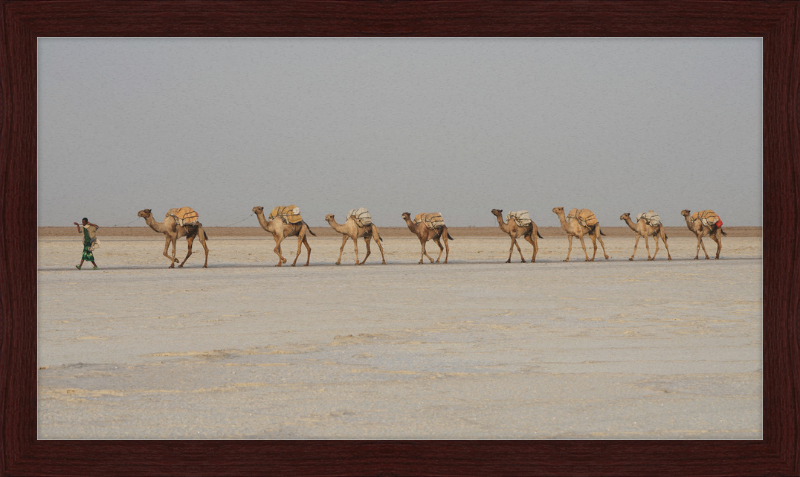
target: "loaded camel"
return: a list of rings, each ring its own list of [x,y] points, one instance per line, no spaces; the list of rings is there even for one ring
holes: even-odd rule
[[[382,256],[382,264],[386,264],[384,255],[381,243],[382,239],[379,234],[377,226],[373,224],[366,226],[359,226],[353,216],[348,217],[344,224],[338,224],[335,220],[333,214],[327,214],[325,219],[333,229],[343,235],[343,239],[338,260],[335,265],[340,265],[343,250],[348,238],[352,239],[354,244],[356,259],[355,264],[359,266],[357,239],[364,238],[366,244],[367,250],[364,260],[360,264],[364,264],[371,253],[370,246],[370,239],[374,239],[378,245]]]
[[[440,239],[444,238],[444,248],[446,251],[445,265],[447,263],[449,255],[448,239],[454,240],[449,234],[446,225],[433,229],[428,228],[422,220],[415,224],[410,218],[410,213],[404,212],[402,216],[411,232],[417,236],[421,244],[421,255],[419,264],[423,263],[423,256],[426,256],[432,264],[435,261],[427,254],[425,245],[427,241],[434,240],[440,249],[440,253],[435,262],[439,263],[443,248]]]
[[[255,206],[252,210],[256,215],[259,223],[264,230],[272,234],[277,246],[272,250],[280,257],[276,266],[279,267],[288,261],[282,256],[280,244],[287,237],[298,236],[298,250],[292,266],[294,267],[300,254],[303,243],[307,249],[307,262],[305,266],[309,265],[311,249],[307,241],[307,233],[316,236],[304,221],[293,224],[286,224],[279,218],[269,221],[265,218],[262,206]]]
[[[509,257],[506,263],[510,263],[515,244],[520,255],[522,262],[526,263],[516,238],[522,237],[533,245],[533,249],[531,263],[535,263],[535,259],[538,251],[538,242],[537,237],[542,238],[538,231],[537,225],[532,220],[528,226],[518,226],[515,220],[510,220],[506,224],[502,217],[502,209],[492,209],[491,213],[496,216],[500,229],[511,237],[511,247],[509,251]]]
[[[551,210],[559,217],[562,229],[567,233],[569,244],[569,248],[567,257],[564,261],[569,261],[572,245],[572,239],[574,235],[580,239],[587,261],[594,261],[597,249],[596,240],[599,240],[602,247],[605,259],[611,258],[605,252],[604,244],[600,235],[604,235],[600,229],[600,225],[596,222],[590,226],[584,226],[579,223],[578,217],[574,217],[570,222],[566,220],[563,207],[557,207]],[[586,233],[591,237],[594,248],[593,256],[591,260],[588,257],[583,237]],[[587,209],[580,210],[587,218],[595,215]]]
[[[668,260],[672,260],[667,243],[667,236],[662,224],[659,224],[654,227],[647,222],[644,217],[640,218],[635,225],[630,217],[630,213],[625,213],[620,216],[620,220],[624,220],[627,224],[636,234],[636,239],[633,253],[629,260],[634,260],[635,253],[637,249],[640,237],[644,237],[648,255],[648,260],[653,261],[659,249],[659,236],[662,239],[668,254]],[[650,257],[648,237],[654,237],[655,245],[655,253]]]
[[[710,226],[704,225],[700,217],[707,213],[715,214],[709,210],[701,211],[690,217],[690,211],[685,209],[680,214],[685,217],[687,227],[697,236],[697,251],[695,259],[699,259],[699,251],[702,246],[706,259],[710,258],[705,249],[702,239],[704,236],[708,236],[717,243],[716,259],[719,259],[721,248],[721,235],[727,235],[725,231],[713,224]]]
[[[179,267],[183,267],[187,260],[192,254],[192,246],[195,238],[199,238],[202,245],[205,251],[205,262],[202,268],[207,268],[208,250],[206,245],[207,235],[204,230],[202,224],[198,222],[192,224],[180,225],[170,213],[172,211],[178,209],[171,209],[164,221],[165,222],[157,222],[153,217],[150,209],[145,209],[138,212],[138,216],[144,218],[147,225],[151,227],[154,231],[164,234],[165,238],[165,246],[163,254],[169,259],[171,264],[169,268],[174,268],[175,263],[180,262],[175,258],[176,250],[176,243],[179,238],[186,237],[188,246],[188,251],[185,258]],[[172,256],[168,255],[167,251],[171,242],[172,246]]]

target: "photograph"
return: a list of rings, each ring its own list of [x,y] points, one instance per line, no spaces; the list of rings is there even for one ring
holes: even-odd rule
[[[784,228],[798,221],[800,46],[800,4],[792,2],[673,0],[651,4],[621,0],[537,1],[533,2],[352,0],[125,2],[0,0],[0,341],[0,474],[81,476],[360,475],[800,476],[797,265],[799,235]],[[19,233],[36,227],[36,241]]]
[[[761,37],[411,38],[155,38],[55,37],[37,39],[36,435],[39,440],[588,440],[760,440],[764,438],[763,41]]]

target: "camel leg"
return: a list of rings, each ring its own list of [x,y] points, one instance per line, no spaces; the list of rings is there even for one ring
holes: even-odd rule
[[[527,235],[524,237],[533,247],[533,255],[532,253],[531,263],[534,263],[537,252],[538,247],[536,241],[537,243],[535,236],[535,231],[534,234]],[[524,258],[523,261],[524,263]]]
[[[644,237],[648,256],[648,261],[650,261],[654,259],[655,258],[651,258],[649,248],[649,240],[647,236]]]
[[[590,239],[592,240],[593,248],[593,256],[591,260],[592,261],[594,261],[596,254],[597,247],[596,240],[596,234],[590,234]]]
[[[710,237],[717,245],[717,250],[715,259],[719,259],[719,257],[721,249],[721,237],[717,236],[720,234],[717,231],[714,235],[710,235]]]
[[[355,237],[353,240],[354,244],[355,256],[356,256],[355,261],[355,265],[359,265],[358,251],[358,247],[357,245],[358,241],[358,237]]]
[[[443,263],[447,264],[448,263],[449,253],[449,248],[447,236],[447,231],[445,231],[444,242],[444,244],[446,252],[445,262]]]
[[[378,245],[382,256],[382,264],[386,264],[385,260],[384,253],[380,239],[378,232],[375,230],[373,237],[375,241]]]
[[[662,228],[661,232],[662,236],[662,238],[661,236],[665,248],[668,254],[668,260],[671,260],[671,256],[669,250],[667,242],[667,238]]]
[[[179,263],[179,260],[175,258],[176,256],[176,252],[177,236],[172,242],[172,254],[173,266],[174,268],[174,263]]]
[[[342,254],[348,237],[347,235],[343,235],[343,239],[342,244],[340,248],[340,254],[337,260],[336,265],[340,265],[341,261]]]
[[[297,251],[296,256],[291,266],[295,266],[301,252],[302,245],[305,244],[307,251],[307,262],[305,266],[308,266],[310,261],[310,252],[311,250],[306,239],[306,234],[302,232],[298,234],[298,247]]]
[[[371,237],[369,235],[364,237],[365,242],[367,251],[364,260],[360,263],[363,265],[367,260],[371,253],[370,244],[370,239]]]
[[[652,260],[655,260],[655,258],[659,249],[659,239],[658,235],[654,235],[653,238],[654,238],[655,246],[655,252],[654,252]]]
[[[170,260],[171,264],[169,268],[174,268],[174,258],[172,257],[168,254],[169,246],[171,242],[171,239],[167,236],[165,240],[165,245],[163,253],[164,256]]]
[[[207,264],[208,254],[209,251],[207,245],[206,246],[205,233],[204,231],[201,227],[199,235],[200,242],[204,249],[205,253],[205,260],[203,268],[207,268]]]
[[[305,266],[309,266],[310,260],[310,254],[311,250],[310,246],[307,241],[307,236],[305,235],[304,234],[302,242],[305,246],[307,250],[307,262]],[[299,256],[299,252],[298,250],[298,254]],[[298,249],[299,251],[299,246]]]
[[[274,236],[274,238],[276,242],[276,246],[273,251],[278,255],[279,259],[277,265],[274,266],[279,267],[283,264],[281,263],[286,263],[286,259],[282,256],[280,244],[283,239],[282,237]]]
[[[640,236],[637,234],[636,236],[634,250],[632,256],[628,259],[631,261],[635,260],[634,259],[635,253],[637,249]]]
[[[600,231],[599,227],[595,230],[597,230],[596,234],[597,239],[600,243],[604,254],[604,257],[607,261],[610,257],[606,252],[605,250],[604,243],[600,235]]]
[[[432,264],[434,261],[427,253],[425,244],[426,240],[420,238],[421,246],[421,255],[420,259],[419,264],[423,264],[423,256],[427,257],[430,261]]]
[[[707,253],[703,243],[702,240],[702,236],[699,236],[698,239],[698,250],[695,259],[698,259],[700,246],[702,249],[705,255],[705,258],[708,259],[710,258]]]
[[[588,254],[586,250],[584,239],[583,235],[580,235],[579,237],[583,250],[585,254],[585,261],[593,261],[594,259],[594,254],[591,260],[588,258]],[[595,246],[595,252],[596,250],[596,244]]]
[[[187,236],[187,241],[188,249],[187,254],[183,262],[179,264],[179,269],[180,267],[181,269],[188,259],[192,254],[192,247],[194,239],[194,237]]]
[[[301,252],[303,238],[303,234],[298,234],[298,247],[295,258],[292,264],[292,266],[296,266],[296,262],[299,257],[299,255]]]
[[[572,244],[572,240],[573,236],[572,235],[568,235],[568,241],[569,245],[568,252],[566,259],[563,261],[567,262],[569,261],[570,253],[571,255]]]
[[[440,249],[439,255],[437,256],[436,263],[439,263],[441,255],[444,249],[441,243],[441,237],[437,237],[435,240],[435,242]]]
[[[520,255],[522,263],[524,263],[526,262],[523,255],[521,251],[521,249],[516,239],[514,239],[513,244],[517,246],[516,247]]]
[[[506,262],[504,263],[511,263],[511,258],[513,253],[514,245],[516,241],[512,236],[511,241],[511,245],[509,251],[509,256]]]
[[[170,258],[172,262],[169,268],[174,268],[174,264],[179,262],[179,260],[175,258],[176,252],[176,247],[177,237],[174,239],[170,239],[172,246],[172,254]]]

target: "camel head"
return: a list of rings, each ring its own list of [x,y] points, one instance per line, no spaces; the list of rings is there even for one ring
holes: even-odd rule
[[[410,213],[406,212],[405,212],[403,213],[402,214],[402,218],[405,219],[410,220]]]
[[[138,212],[138,217],[147,218],[151,216],[151,209],[145,209]]]
[[[685,217],[686,217],[690,214],[690,210],[686,209],[685,209],[681,211],[681,215]]]
[[[501,218],[503,210],[501,209],[492,209],[491,213],[496,216]]]
[[[552,209],[552,212],[557,215],[560,213],[563,214],[564,212],[564,208],[562,207],[557,207]]]
[[[254,208],[253,206],[252,212],[256,214],[263,213],[263,207],[261,206],[255,206]]]
[[[325,220],[329,223],[334,220],[334,214],[328,214],[325,216]]]
[[[623,220],[630,219],[630,213],[625,213],[620,216],[620,220]]]

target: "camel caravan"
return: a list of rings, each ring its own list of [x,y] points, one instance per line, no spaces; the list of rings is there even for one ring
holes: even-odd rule
[[[191,255],[194,239],[198,237],[205,252],[204,269],[208,266],[207,235],[196,211],[189,207],[168,209],[163,222],[156,222],[149,208],[137,212],[151,229],[165,236],[164,256],[171,262],[169,268],[174,268],[176,263],[182,268]],[[263,207],[257,206],[252,209],[261,227],[273,237],[275,244],[273,251],[278,257],[276,268],[287,262],[281,251],[281,243],[285,238],[295,236],[298,240],[298,246],[292,266],[295,266],[304,244],[308,253],[305,266],[309,266],[311,249],[307,235],[316,236],[302,217],[298,206],[276,206],[266,218]],[[348,239],[353,241],[356,265],[364,265],[371,254],[370,244],[374,240],[380,251],[382,264],[386,264],[382,243],[383,239],[368,210],[362,207],[349,210],[342,224],[336,222],[334,214],[325,215],[325,219],[331,228],[342,235],[342,241],[336,265],[341,264],[342,254]],[[421,248],[419,264],[427,257],[431,263],[439,263],[444,251],[446,265],[449,257],[449,240],[455,240],[449,233],[441,213],[419,213],[412,220],[409,212],[403,212],[401,216],[410,232],[419,239]],[[552,208],[569,240],[565,263],[570,259],[573,236],[580,240],[586,261],[594,261],[599,240],[606,261],[611,257],[606,253],[599,222],[591,210],[573,208],[566,215],[563,207]],[[539,230],[527,210],[509,212],[504,221],[502,209],[492,209],[491,213],[496,217],[499,228],[512,239],[506,264],[511,262],[515,246],[522,262],[526,261],[517,239],[522,238],[533,246],[530,263],[535,263],[538,249]],[[634,248],[629,260],[634,260],[640,238],[644,238],[649,261],[653,261],[658,253],[660,238],[667,253],[667,260],[672,260],[667,241],[668,237],[657,213],[652,210],[637,214],[635,223],[628,212],[619,216],[635,234]],[[688,209],[681,212],[687,226],[697,237],[697,260],[701,247],[706,259],[710,259],[702,240],[706,235],[717,244],[716,259],[720,257],[722,236],[726,235],[721,218],[710,209],[692,213]],[[176,258],[176,241],[184,236],[187,240],[188,252],[182,262]],[[439,254],[435,261],[426,251],[427,241],[434,241],[439,248]],[[365,240],[366,252],[363,261],[359,260],[358,238]],[[590,259],[583,239],[587,234],[592,241],[593,253]],[[649,240],[652,236],[655,243],[655,252],[650,256]],[[171,243],[172,254],[167,253]]]

